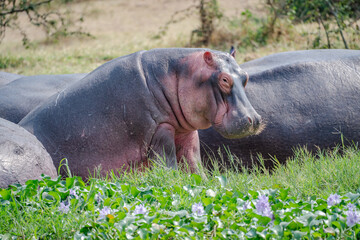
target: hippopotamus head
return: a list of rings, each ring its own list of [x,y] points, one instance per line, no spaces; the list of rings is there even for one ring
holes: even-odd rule
[[[211,50],[204,50],[195,53],[190,57],[186,59],[186,63],[191,73],[187,75],[191,78],[179,83],[179,98],[181,107],[184,115],[191,126],[198,129],[204,129],[211,126],[223,136],[227,138],[239,138],[259,133],[263,127],[260,115],[253,108],[245,94],[244,89],[249,79],[248,74],[239,67],[234,57],[234,53],[230,54]]]

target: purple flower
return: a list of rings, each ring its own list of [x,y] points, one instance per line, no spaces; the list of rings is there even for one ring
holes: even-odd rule
[[[58,208],[59,211],[66,214],[68,213],[70,209],[69,210],[70,204],[70,202],[69,204],[66,200],[65,202],[60,202],[60,206]]]
[[[147,214],[147,210],[143,204],[139,204],[141,205],[137,205],[135,208],[134,213],[133,211],[134,215],[141,214]]]
[[[192,211],[195,215],[199,216],[203,216],[205,213],[204,208],[202,204],[203,203],[196,203],[192,205]]]
[[[99,211],[99,219],[103,219],[106,218],[107,215],[111,213],[111,208],[110,208],[106,206],[104,208]]]
[[[76,190],[70,189],[70,195],[74,196],[77,200],[79,197],[76,192]]]
[[[96,202],[98,202],[99,203],[102,199],[102,194],[99,192],[95,197]]]
[[[357,211],[351,210],[348,211],[344,213],[347,215],[346,222],[346,224],[350,227],[352,227],[360,221],[360,216],[355,212]]]
[[[267,196],[263,195],[261,195],[256,202],[255,206],[256,208],[256,212],[260,215],[268,217],[272,219],[273,218],[273,214],[271,210],[270,204]]]
[[[330,207],[334,205],[339,204],[341,202],[340,195],[336,194],[332,194],[328,197],[327,202],[328,206]]]
[[[355,205],[350,203],[347,205],[348,210],[351,211],[355,211],[356,209]]]

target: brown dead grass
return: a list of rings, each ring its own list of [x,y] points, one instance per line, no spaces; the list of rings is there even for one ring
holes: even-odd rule
[[[193,0],[138,0],[134,1],[120,0],[89,0],[76,3],[68,4],[61,10],[70,9],[74,14],[74,19],[84,15],[85,21],[80,25],[83,31],[91,33],[95,38],[88,38],[66,37],[55,44],[46,40],[44,33],[39,29],[29,24],[24,18],[20,18],[23,26],[32,42],[32,46],[26,50],[21,42],[21,35],[14,31],[9,30],[0,46],[0,57],[10,57],[15,59],[24,58],[21,65],[0,70],[28,75],[37,74],[53,74],[83,72],[89,72],[110,59],[144,49],[168,47],[183,47],[189,44],[191,31],[199,27],[197,13],[178,23],[170,25],[166,35],[159,39],[153,38],[171,17],[175,12],[186,8],[197,3]],[[296,41],[288,39],[285,32],[280,41],[248,50],[237,55],[237,59],[240,63],[277,52],[301,49],[307,49],[306,41],[300,37],[295,37]],[[262,0],[219,0],[220,7],[226,17],[240,16],[241,12],[248,8],[255,16],[265,16],[266,11],[263,7]],[[220,50],[227,51],[231,44],[237,44],[228,40],[226,35],[228,30],[224,27],[224,31],[218,31],[214,37],[218,40],[227,39]],[[286,31],[286,27],[278,27]]]

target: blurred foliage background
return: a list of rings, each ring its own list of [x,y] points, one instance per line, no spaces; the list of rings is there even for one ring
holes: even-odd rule
[[[88,72],[110,59],[139,50],[161,47],[207,47],[224,51],[228,51],[233,44],[241,54],[236,55],[239,63],[277,52],[318,48],[360,49],[360,0],[212,0],[139,0],[133,1],[115,0],[0,0],[0,70],[24,74]]]

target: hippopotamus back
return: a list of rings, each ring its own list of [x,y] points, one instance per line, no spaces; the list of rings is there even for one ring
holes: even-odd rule
[[[17,123],[23,118],[32,110],[37,106],[42,103],[48,98],[64,89],[68,85],[86,76],[86,74],[65,74],[63,75],[46,75],[24,76],[12,81],[0,88],[0,117],[12,122]]]

